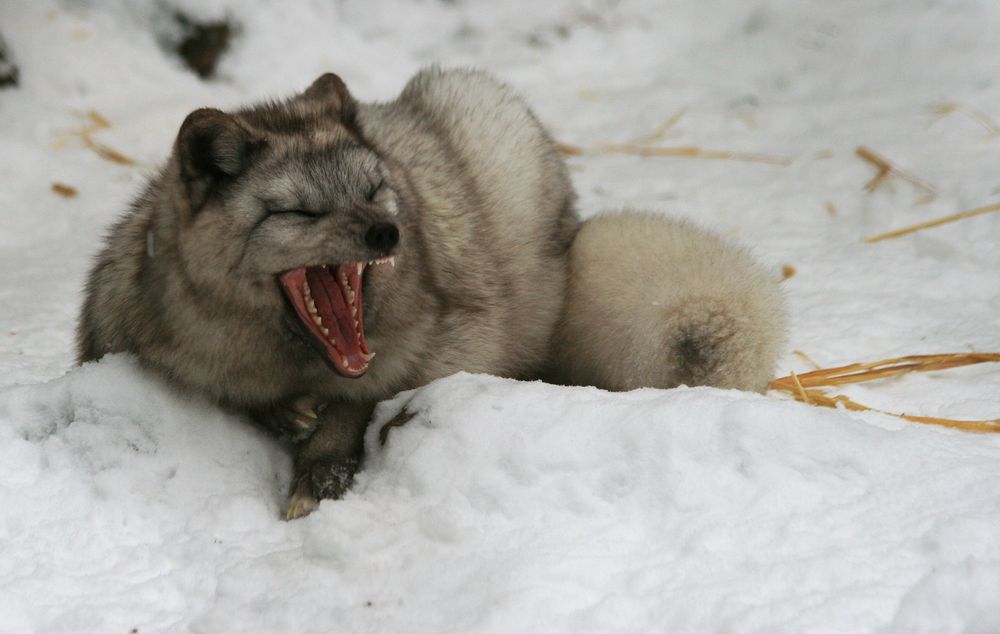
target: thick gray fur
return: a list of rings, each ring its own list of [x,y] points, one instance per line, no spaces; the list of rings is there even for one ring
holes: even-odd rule
[[[571,245],[565,314],[556,332],[554,354],[557,381],[580,385],[591,385],[611,390],[628,390],[643,387],[669,388],[684,384],[762,391],[771,378],[784,343],[785,307],[777,281],[745,251],[688,222],[648,213],[626,212],[599,215],[584,222]]]
[[[305,92],[283,102],[260,104],[229,113],[204,108],[191,114],[182,126],[170,160],[112,230],[90,276],[78,331],[78,359],[83,363],[113,352],[130,352],[174,382],[267,425],[304,438],[296,454],[296,484],[288,516],[307,514],[321,498],[342,495],[361,457],[363,431],[376,401],[460,370],[512,377],[535,377],[549,357],[550,338],[564,295],[566,252],[577,225],[568,173],[550,137],[521,99],[491,76],[477,71],[427,69],[414,76],[397,99],[385,104],[357,104],[336,75],[324,75]],[[365,229],[381,221],[399,226],[396,266],[369,266],[363,291],[364,322],[369,349],[377,354],[365,376],[352,380],[336,374],[304,338],[275,278],[280,272],[303,266],[369,260],[380,256],[364,244]]]

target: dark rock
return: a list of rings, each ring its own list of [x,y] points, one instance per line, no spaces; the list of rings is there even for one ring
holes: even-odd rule
[[[236,30],[233,24],[227,20],[207,22],[199,22],[177,11],[173,16],[181,33],[180,41],[176,45],[175,50],[189,68],[204,79],[212,78],[220,58],[228,49]]]
[[[8,48],[1,35],[0,37],[0,89],[16,87],[19,81],[19,69],[13,62]]]

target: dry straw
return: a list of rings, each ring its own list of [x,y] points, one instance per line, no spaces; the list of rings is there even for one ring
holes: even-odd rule
[[[914,225],[882,234],[867,238],[863,241],[867,243],[872,243],[892,238],[900,237],[923,229],[930,228],[957,221],[966,218],[980,215],[991,212],[1000,211],[1000,203],[984,206],[960,212],[930,221]]]
[[[991,136],[1000,136],[1000,125],[993,121],[988,115],[981,111],[959,102],[949,102],[932,107],[932,111],[940,118],[955,112],[960,112],[964,114],[987,130]]]
[[[933,200],[937,196],[935,188],[925,181],[903,170],[865,146],[858,146],[855,151],[856,155],[876,167],[877,173],[864,187],[866,191],[871,192],[875,191],[892,176],[896,176],[908,182],[916,188],[924,192],[923,196],[917,201],[917,205],[924,204]]]
[[[569,144],[559,143],[558,148],[565,155],[576,156],[586,154],[620,154],[644,157],[669,157],[714,160],[728,160],[786,166],[791,164],[790,159],[762,154],[735,152],[720,150],[708,150],[695,146],[646,146],[634,144],[602,144],[592,148],[585,148]]]
[[[72,198],[78,196],[78,190],[72,186],[61,182],[53,182],[51,185],[51,190],[56,194],[65,198]]]
[[[88,119],[87,123],[70,132],[67,136],[80,138],[86,147],[90,149],[103,159],[112,162],[124,165],[135,165],[136,163],[133,159],[110,147],[92,138],[94,133],[111,127],[111,121],[92,109],[83,115]],[[62,139],[57,143],[57,147],[64,145],[66,140]]]
[[[558,151],[567,156],[618,154],[646,157],[666,157],[711,160],[723,160],[760,163],[783,166],[789,166],[792,161],[787,158],[762,154],[705,149],[698,146],[657,146],[653,144],[663,139],[666,135],[686,114],[688,108],[683,108],[666,119],[656,130],[630,143],[604,143],[588,148],[566,143],[557,143]]]
[[[957,353],[955,354],[917,355],[866,363],[857,363],[833,368],[821,369],[802,374],[793,373],[788,376],[775,379],[769,384],[768,389],[787,392],[800,401],[813,405],[835,408],[840,406],[853,411],[873,411],[898,417],[914,422],[937,425],[977,432],[1000,432],[1000,419],[982,420],[959,420],[885,412],[860,404],[843,395],[830,396],[818,388],[870,381],[915,372],[924,372],[940,370],[987,362],[1000,362],[1000,353]]]

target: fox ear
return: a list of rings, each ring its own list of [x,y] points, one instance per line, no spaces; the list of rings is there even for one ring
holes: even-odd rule
[[[334,73],[325,73],[315,80],[312,84],[303,94],[305,98],[316,101],[321,101],[337,110],[344,121],[353,121],[356,110],[356,102],[342,79]]]
[[[201,108],[189,114],[181,126],[178,136],[178,151],[185,177],[214,176],[235,176],[244,171],[250,142],[250,135],[233,117],[219,110],[210,108]]]
[[[252,151],[259,145],[234,117],[216,109],[202,108],[190,113],[181,126],[176,143],[176,151],[180,165],[182,179],[188,186],[193,210],[202,207],[213,187],[221,181],[238,176],[248,167]]]

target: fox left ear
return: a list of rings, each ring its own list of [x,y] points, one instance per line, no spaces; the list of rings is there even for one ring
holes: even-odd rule
[[[250,134],[230,115],[213,108],[202,108],[190,113],[181,126],[177,140],[177,149],[185,178],[195,178],[200,176],[217,177],[235,177],[245,169],[250,142]]]
[[[251,155],[260,144],[233,116],[213,108],[202,108],[191,113],[182,124],[178,134],[175,149],[180,165],[181,176],[188,188],[192,210],[196,210],[203,206],[215,186],[225,180],[235,178],[246,170],[250,163]]]
[[[312,84],[303,94],[307,99],[321,101],[337,110],[344,121],[353,121],[356,111],[356,102],[342,79],[334,73],[325,73],[315,80]]]

